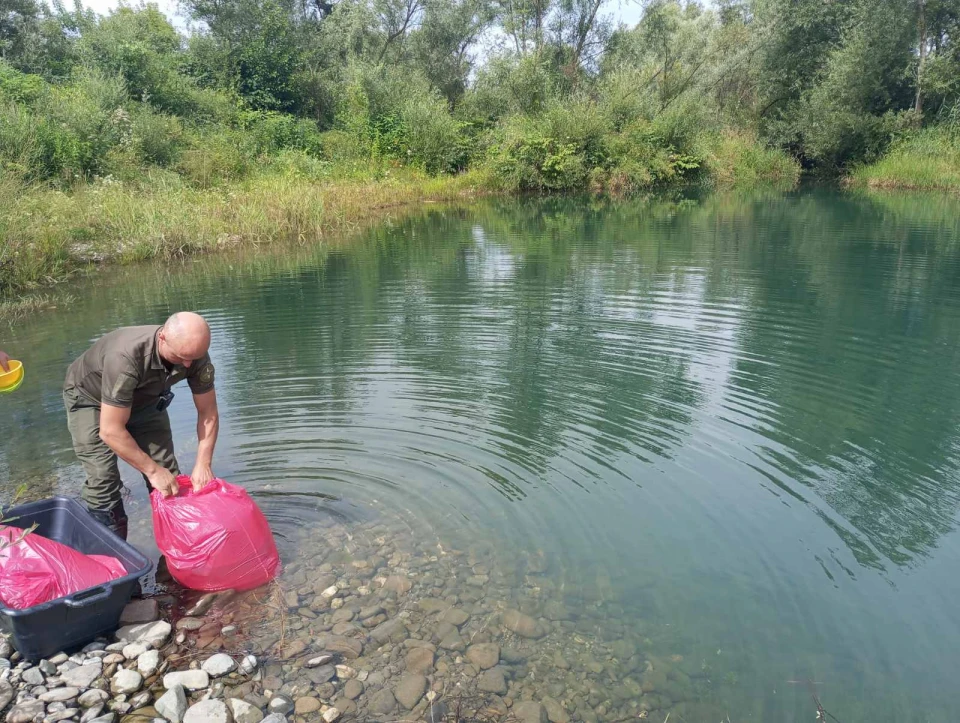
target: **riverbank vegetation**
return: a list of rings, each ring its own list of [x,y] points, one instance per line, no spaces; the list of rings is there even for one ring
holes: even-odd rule
[[[960,0],[892,0],[879,6],[868,0],[722,0],[708,4],[667,0],[646,2],[636,25],[619,22],[609,0],[185,0],[189,23],[179,30],[154,6],[121,7],[106,16],[37,0],[12,0],[0,21],[0,289],[9,292],[61,276],[90,261],[175,255],[231,243],[317,235],[403,203],[483,192],[644,192],[694,183],[721,187],[794,186],[802,167],[825,176],[848,174],[863,184],[948,188],[957,146],[946,128],[960,97]],[[953,156],[933,152],[933,144],[948,144]]]

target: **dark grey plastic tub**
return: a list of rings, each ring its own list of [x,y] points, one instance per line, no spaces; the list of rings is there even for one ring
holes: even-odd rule
[[[13,610],[0,604],[0,629],[10,634],[14,646],[25,659],[32,661],[51,656],[62,650],[70,651],[117,627],[123,609],[131,597],[139,578],[151,570],[151,562],[145,556],[94,519],[83,505],[71,498],[57,497],[9,508],[5,516],[14,519],[6,524],[23,529],[37,523],[36,533],[86,554],[108,555],[120,560],[128,574],[116,580],[23,610]]]

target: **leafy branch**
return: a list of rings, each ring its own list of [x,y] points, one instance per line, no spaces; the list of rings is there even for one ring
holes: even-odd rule
[[[7,525],[19,518],[8,516],[10,508],[16,505],[26,492],[27,486],[23,483],[16,491],[10,505],[6,506],[0,504],[0,527]],[[31,526],[25,529],[13,540],[0,539],[0,552],[3,552],[6,548],[17,544],[22,541],[25,537],[36,530],[38,525],[34,522]]]

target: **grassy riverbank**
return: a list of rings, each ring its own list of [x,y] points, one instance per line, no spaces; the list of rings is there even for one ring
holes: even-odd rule
[[[193,177],[162,168],[138,168],[124,174],[124,180],[109,176],[63,186],[49,183],[24,183],[10,174],[0,177],[0,236],[5,240],[0,255],[0,287],[6,295],[6,314],[36,306],[35,297],[22,294],[63,280],[75,272],[108,264],[180,257],[243,244],[262,244],[280,241],[318,242],[331,233],[344,233],[421,203],[458,200],[485,194],[539,191],[582,191],[631,193],[695,182],[718,188],[792,187],[800,176],[797,163],[781,152],[761,147],[751,136],[724,134],[705,138],[691,157],[692,169],[677,169],[678,161],[666,152],[642,165],[626,153],[622,162],[588,169],[582,150],[566,153],[574,162],[565,175],[557,173],[549,158],[533,160],[524,152],[509,156],[515,145],[504,151],[500,169],[484,164],[475,170],[454,174],[431,175],[409,166],[372,161],[326,162],[292,150],[260,161],[260,169],[235,180],[216,178],[201,184]],[[558,182],[558,187],[537,187],[533,180],[548,178]]]
[[[879,161],[856,168],[849,177],[850,184],[856,187],[895,190],[930,190],[947,191],[960,194],[960,138],[943,128],[929,128],[896,144]]]
[[[266,174],[216,188],[194,188],[164,174],[146,175],[141,183],[127,184],[108,180],[82,184],[68,190],[40,187],[28,188],[0,181],[0,234],[5,240],[0,270],[0,286],[13,294],[56,282],[81,269],[97,265],[179,257],[247,243],[258,244],[283,240],[316,242],[331,232],[340,233],[383,218],[404,206],[425,202],[446,201],[473,196],[484,190],[477,173],[433,178],[407,169],[382,178],[322,183],[292,174]]]

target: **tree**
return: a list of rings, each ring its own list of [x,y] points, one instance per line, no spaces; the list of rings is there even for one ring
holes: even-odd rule
[[[470,74],[474,67],[474,60],[469,52],[479,37],[491,24],[496,13],[490,0],[426,0],[423,19],[420,27],[411,38],[412,53],[415,64],[448,101],[452,107],[457,103],[467,89]]]
[[[583,69],[597,70],[597,62],[602,55],[613,31],[613,24],[610,18],[601,16],[601,11],[607,0],[558,0],[551,21],[551,33],[559,53],[560,61],[568,77],[576,78]]]

